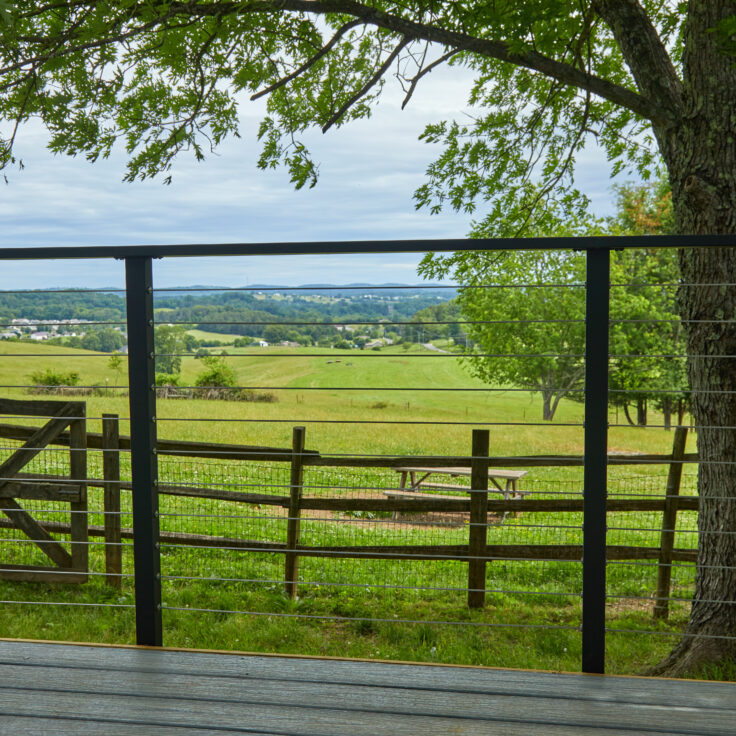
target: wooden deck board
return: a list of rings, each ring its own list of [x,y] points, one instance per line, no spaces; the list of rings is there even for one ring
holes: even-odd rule
[[[604,732],[612,736],[643,734],[701,734],[711,736],[733,734],[736,721],[736,684],[593,676],[516,671],[224,654],[136,648],[115,648],[0,641],[0,733],[17,734],[185,734],[189,736],[224,733],[374,736],[412,734],[481,734],[575,736]]]

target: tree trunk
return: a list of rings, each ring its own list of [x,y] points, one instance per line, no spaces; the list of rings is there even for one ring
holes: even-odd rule
[[[672,400],[669,396],[665,396],[662,401],[663,422],[665,431],[671,431],[672,427]]]
[[[647,402],[646,398],[639,397],[637,400],[637,426],[643,427],[647,425]]]
[[[667,658],[652,673],[675,676],[693,673],[705,664],[736,658],[736,558],[736,392],[736,366],[731,356],[736,355],[736,324],[723,321],[736,319],[736,248],[702,248],[682,251],[679,255],[682,280],[679,297],[681,315],[687,328],[688,366],[699,456],[699,541],[694,598],[684,638]],[[723,17],[736,13],[732,0],[690,1],[684,42],[683,76],[686,111],[681,125],[666,138],[658,135],[670,175],[676,221],[680,233],[736,233],[736,142],[732,133],[736,116],[736,69],[733,58],[717,49],[718,35],[712,31]]]
[[[543,400],[543,421],[552,421],[554,415],[554,411],[552,407],[552,394],[548,392],[543,390],[542,392]]]
[[[624,413],[626,418],[628,422],[631,426],[636,426],[636,424],[633,420],[630,414],[629,410],[629,406],[627,402],[623,404]]]
[[[685,402],[681,399],[679,399],[677,405],[677,412],[678,420],[677,422],[678,426],[683,426],[684,422],[684,418],[686,409],[685,406]]]

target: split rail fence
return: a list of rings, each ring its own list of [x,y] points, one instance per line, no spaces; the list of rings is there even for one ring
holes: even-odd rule
[[[417,462],[415,457],[324,457],[317,451],[306,449],[305,428],[294,426],[292,448],[283,448],[158,440],[157,454],[186,458],[212,458],[237,463],[277,462],[290,465],[289,493],[281,495],[237,491],[194,485],[158,484],[158,494],[263,506],[275,506],[288,510],[285,541],[245,539],[182,532],[160,531],[160,541],[178,545],[284,554],[284,583],[287,594],[296,598],[300,557],[412,560],[451,560],[468,562],[468,606],[481,608],[485,602],[486,564],[493,560],[582,560],[583,546],[578,544],[488,544],[488,514],[583,512],[583,499],[489,498],[488,468],[583,466],[581,456],[489,457],[489,430],[473,429],[471,455],[450,458],[421,456],[421,464],[430,467],[458,466],[472,469],[468,495],[407,497],[390,496],[383,498],[303,495],[304,467],[371,468],[396,468]],[[58,475],[15,473],[21,482],[0,488],[0,503],[5,510],[18,486],[23,488],[23,497],[70,502],[78,512],[87,486],[104,489],[104,525],[88,525],[86,515],[72,514],[72,523],[32,521],[33,529],[26,529],[28,518],[16,518],[20,511],[6,510],[8,518],[0,521],[0,528],[21,528],[44,547],[61,547],[49,536],[53,533],[71,535],[73,543],[91,537],[104,538],[107,582],[119,588],[122,575],[122,539],[134,539],[134,529],[121,527],[121,491],[132,491],[132,482],[121,475],[120,453],[131,450],[130,437],[120,434],[118,415],[103,415],[103,433],[56,430],[47,443],[76,450],[102,450],[103,478],[82,477],[79,472],[87,467],[85,459],[77,455],[72,476],[78,483],[71,489],[68,480]],[[659,567],[654,618],[668,617],[671,569],[674,562],[695,563],[697,551],[674,546],[678,511],[698,511],[698,497],[680,495],[683,464],[699,462],[696,454],[684,452],[688,428],[676,427],[671,455],[608,455],[608,465],[670,465],[664,498],[608,499],[607,512],[662,512],[660,546],[606,545],[606,560],[656,560]],[[468,544],[323,546],[300,544],[300,524],[303,511],[403,513],[468,513]],[[3,567],[0,577],[51,582],[85,582],[87,559],[70,560],[67,569]],[[12,402],[13,412],[40,415],[58,414],[71,405],[76,416],[84,416],[84,402]],[[24,442],[37,449],[40,428],[0,423],[0,438]],[[72,549],[86,551],[86,544],[72,544]],[[71,567],[79,574],[70,579]]]

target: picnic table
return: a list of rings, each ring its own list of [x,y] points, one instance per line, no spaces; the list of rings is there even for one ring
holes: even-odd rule
[[[469,487],[464,485],[444,483],[438,483],[432,476],[438,475],[461,476],[469,477],[473,474],[469,467],[438,467],[402,466],[394,469],[401,474],[400,489],[399,493],[414,493],[426,490],[458,490],[471,491]],[[525,476],[528,471],[519,471],[499,469],[489,469],[488,474],[489,481],[495,488],[488,487],[490,491],[496,491],[502,493],[505,500],[516,498],[522,498],[525,492],[518,490],[517,485],[518,480]]]

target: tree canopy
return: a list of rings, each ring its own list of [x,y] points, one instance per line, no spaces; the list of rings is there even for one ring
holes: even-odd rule
[[[143,178],[169,172],[176,155],[185,150],[199,158],[229,135],[238,135],[238,104],[246,97],[268,97],[268,115],[261,127],[262,167],[286,164],[297,186],[315,183],[318,171],[300,137],[308,127],[328,129],[368,115],[386,80],[394,75],[406,91],[406,103],[426,75],[443,63],[463,67],[476,76],[469,103],[473,112],[466,122],[439,122],[425,130],[424,137],[445,147],[418,196],[421,203],[440,208],[444,203],[474,211],[480,198],[490,203],[483,221],[497,233],[516,231],[545,217],[545,201],[556,193],[570,205],[577,195],[571,188],[575,155],[592,139],[604,147],[616,171],[631,166],[646,175],[659,160],[649,121],[664,125],[682,109],[675,67],[681,53],[666,53],[682,38],[684,16],[678,2],[649,2],[646,11],[635,1],[583,3],[566,0],[507,3],[276,0],[172,2],[82,0],[3,2],[5,26],[0,43],[0,116],[11,125],[4,136],[3,163],[14,161],[17,125],[38,116],[51,133],[51,150],[96,159],[120,143],[129,153],[127,179]],[[532,186],[532,171],[542,180],[542,187]],[[633,43],[639,34],[647,43]]]
[[[462,286],[456,299],[468,324],[467,329],[475,344],[465,360],[474,375],[496,386],[520,386],[543,394],[543,420],[552,420],[561,399],[582,388],[584,375],[585,259],[578,253],[512,251],[508,252],[481,252],[441,258],[425,259],[421,270],[427,277],[446,278],[450,273]]]
[[[15,147],[20,126],[38,117],[50,133],[51,150],[95,159],[109,155],[118,140],[128,153],[127,179],[169,174],[175,157],[186,150],[199,158],[229,135],[238,135],[238,103],[242,96],[267,97],[268,114],[260,128],[262,168],[285,165],[297,187],[315,183],[318,170],[302,140],[310,126],[326,130],[368,115],[386,80],[397,79],[409,101],[417,85],[441,63],[458,66],[475,77],[466,117],[429,126],[423,138],[442,146],[417,202],[434,209],[449,205],[471,212],[482,206],[478,225],[487,236],[552,231],[557,211],[579,216],[587,201],[574,185],[575,159],[588,141],[603,147],[615,171],[630,169],[645,178],[662,167],[671,185],[674,228],[679,233],[734,233],[736,229],[736,148],[733,144],[736,115],[736,4],[731,0],[545,0],[478,3],[461,0],[115,0],[2,0],[0,50],[1,165],[22,162]],[[688,370],[698,435],[701,538],[695,596],[686,636],[664,668],[670,673],[685,671],[705,660],[736,656],[736,610],[736,576],[719,574],[736,566],[736,550],[728,534],[708,533],[736,527],[736,429],[736,372],[727,356],[736,355],[736,292],[724,286],[736,283],[736,248],[693,248],[677,254],[683,282],[678,307],[687,330]]]
[[[585,258],[581,253],[510,251],[491,253],[428,254],[419,270],[426,278],[452,278],[462,286],[457,299],[476,349],[466,359],[473,374],[492,383],[519,386],[541,392],[543,399],[543,419],[552,420],[561,398],[581,399],[584,380]],[[637,404],[639,424],[646,424],[646,403],[649,398],[668,415],[680,407],[687,391],[684,360],[672,356],[684,355],[684,336],[675,307],[675,285],[679,277],[675,251],[664,249],[612,253],[611,329],[610,402],[623,407],[628,418],[628,403]],[[671,230],[671,198],[668,184],[662,181],[646,185],[627,184],[617,187],[617,211],[612,217],[596,218],[591,212],[579,220],[565,220],[560,212],[557,234],[615,234],[624,235],[665,234]]]

